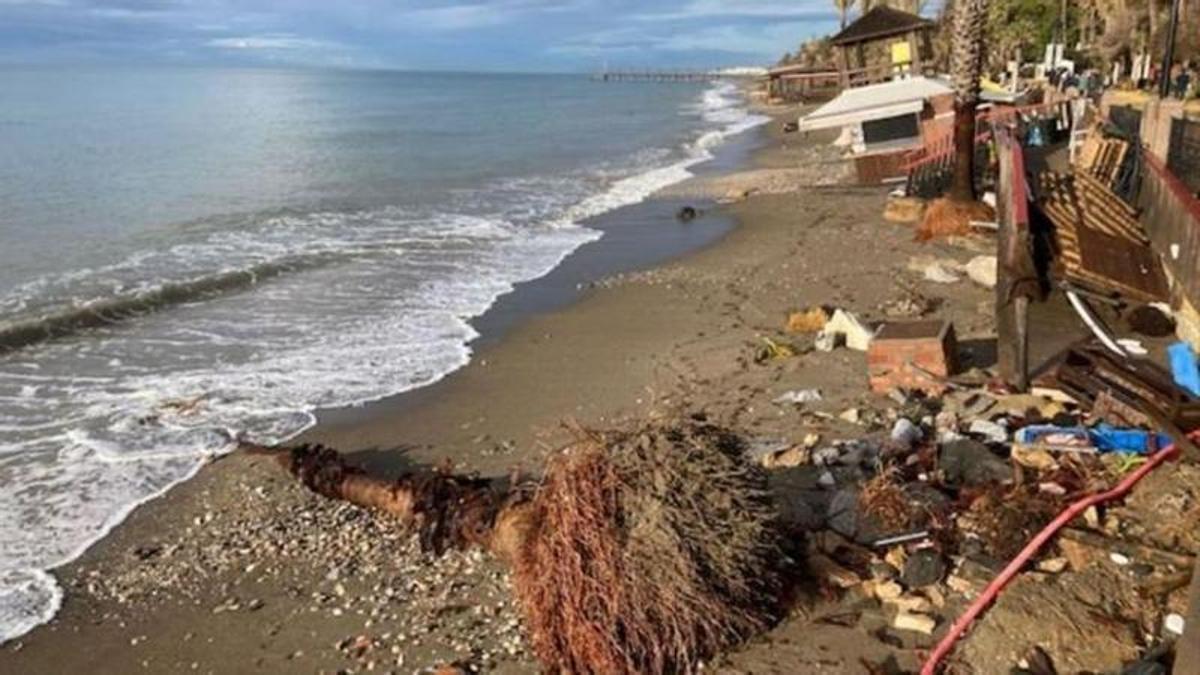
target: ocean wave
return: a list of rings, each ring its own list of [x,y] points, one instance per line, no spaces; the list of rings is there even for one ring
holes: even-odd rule
[[[54,616],[62,592],[47,571],[75,559],[138,506],[194,475],[211,457],[230,451],[240,438],[262,443],[285,442],[314,424],[313,410],[357,405],[430,384],[469,363],[476,332],[470,322],[520,283],[545,275],[581,246],[602,235],[581,222],[605,212],[644,200],[656,191],[691,177],[690,168],[708,159],[719,142],[764,121],[741,108],[736,88],[722,86],[705,93],[695,113],[710,128],[680,151],[648,150],[624,168],[602,164],[574,174],[509,179],[458,193],[442,211],[393,206],[361,211],[278,215],[161,250],[142,252],[106,267],[36,280],[0,297],[0,309],[20,308],[27,318],[0,328],[0,343],[11,350],[0,359],[0,490],[0,642],[13,638]]]

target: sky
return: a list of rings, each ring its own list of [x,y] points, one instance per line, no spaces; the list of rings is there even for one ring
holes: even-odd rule
[[[832,0],[0,0],[0,64],[86,63],[224,65],[283,65],[433,70],[569,72],[595,70],[604,66],[703,67],[770,64],[809,36],[837,32],[837,17]]]

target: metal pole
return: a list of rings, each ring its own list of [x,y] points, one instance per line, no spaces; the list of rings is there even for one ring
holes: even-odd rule
[[[1171,74],[1174,56],[1175,44],[1181,0],[1172,0],[1171,13],[1160,78],[1159,94],[1161,99],[1169,98]]]

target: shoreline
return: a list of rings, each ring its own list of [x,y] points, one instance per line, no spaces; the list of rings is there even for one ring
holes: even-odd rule
[[[327,417],[300,439],[350,450],[361,464],[394,471],[451,460],[461,469],[497,476],[538,466],[540,453],[555,445],[559,422],[573,417],[594,425],[654,409],[677,406],[707,413],[754,438],[796,440],[815,431],[832,438],[862,435],[862,427],[807,416],[771,403],[784,390],[813,386],[825,392],[824,411],[868,404],[861,385],[866,360],[858,353],[811,354],[779,363],[754,364],[751,357],[762,336],[779,334],[787,311],[813,303],[835,303],[877,318],[883,301],[893,298],[907,258],[920,252],[953,255],[956,248],[914,245],[908,229],[881,222],[884,189],[832,188],[757,195],[717,209],[714,218],[732,217],[738,224],[697,250],[595,283],[576,299],[515,321],[495,342],[484,341],[470,364],[422,391]],[[236,453],[207,465],[198,476],[142,507],[78,560],[57,570],[68,597],[58,617],[0,651],[0,662],[32,672],[68,671],[125,672],[137,668],[202,672],[365,669],[368,663],[393,672],[412,672],[461,659],[492,672],[534,672],[536,667],[521,645],[518,621],[505,600],[503,570],[468,553],[431,559],[402,545],[403,537],[351,508],[331,504],[305,493],[260,459]],[[864,645],[858,630],[789,622],[779,627],[793,652],[777,671],[763,640],[728,658],[760,672],[795,672],[796,663],[821,664],[832,653],[849,665],[861,655],[885,657],[895,650],[881,642]],[[969,338],[990,332],[990,319],[976,310],[991,294],[969,286],[940,289],[943,313]],[[783,137],[771,123],[766,145],[755,152],[754,166],[798,165],[826,138]],[[791,511],[823,496],[811,474],[788,476],[801,497],[783,506]],[[341,646],[363,634],[374,642],[364,653]],[[382,592],[407,577],[419,586],[394,596]],[[817,638],[790,643],[796,629]]]

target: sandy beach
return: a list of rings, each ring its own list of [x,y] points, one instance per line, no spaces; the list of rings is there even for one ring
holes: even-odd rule
[[[400,473],[405,467],[452,462],[456,469],[492,476],[536,469],[542,454],[562,442],[561,421],[572,419],[594,426],[663,409],[703,413],[763,443],[795,444],[812,432],[834,441],[885,431],[894,402],[867,394],[865,354],[844,349],[827,354],[782,331],[789,312],[815,304],[843,307],[873,321],[893,316],[897,307],[925,307],[954,322],[968,359],[987,366],[992,292],[969,282],[933,286],[908,269],[910,257],[935,255],[965,262],[975,254],[962,246],[914,243],[911,229],[882,220],[886,189],[828,185],[829,166],[812,163],[830,137],[783,135],[779,120],[795,111],[776,111],[745,174],[706,178],[708,186],[682,186],[658,207],[664,218],[685,194],[719,198],[737,189],[747,197],[705,212],[695,226],[711,228],[713,242],[676,260],[591,280],[572,299],[543,287],[545,309],[512,320],[499,339],[484,342],[468,367],[423,390],[360,408],[323,413],[319,425],[299,440],[336,446],[364,466]],[[263,458],[237,454],[212,462],[199,476],[143,507],[83,557],[55,573],[66,590],[65,606],[52,621],[2,649],[2,672],[421,672],[447,663],[498,673],[537,672],[508,599],[504,568],[480,552],[427,555],[388,520],[309,495]],[[860,628],[817,619],[828,613],[827,600],[812,593],[800,599],[790,618],[769,634],[713,664],[720,672],[864,672],[863,660],[915,669],[922,635],[897,642],[871,638]],[[817,485],[817,472],[802,468],[772,474],[783,510],[818,525],[830,492]],[[764,337],[796,342],[797,357],[755,362]],[[787,390],[820,388],[824,400],[801,407],[772,402]],[[857,424],[837,418],[848,407],[863,411]],[[538,293],[537,281],[513,294]],[[737,221],[731,231],[711,218]]]

